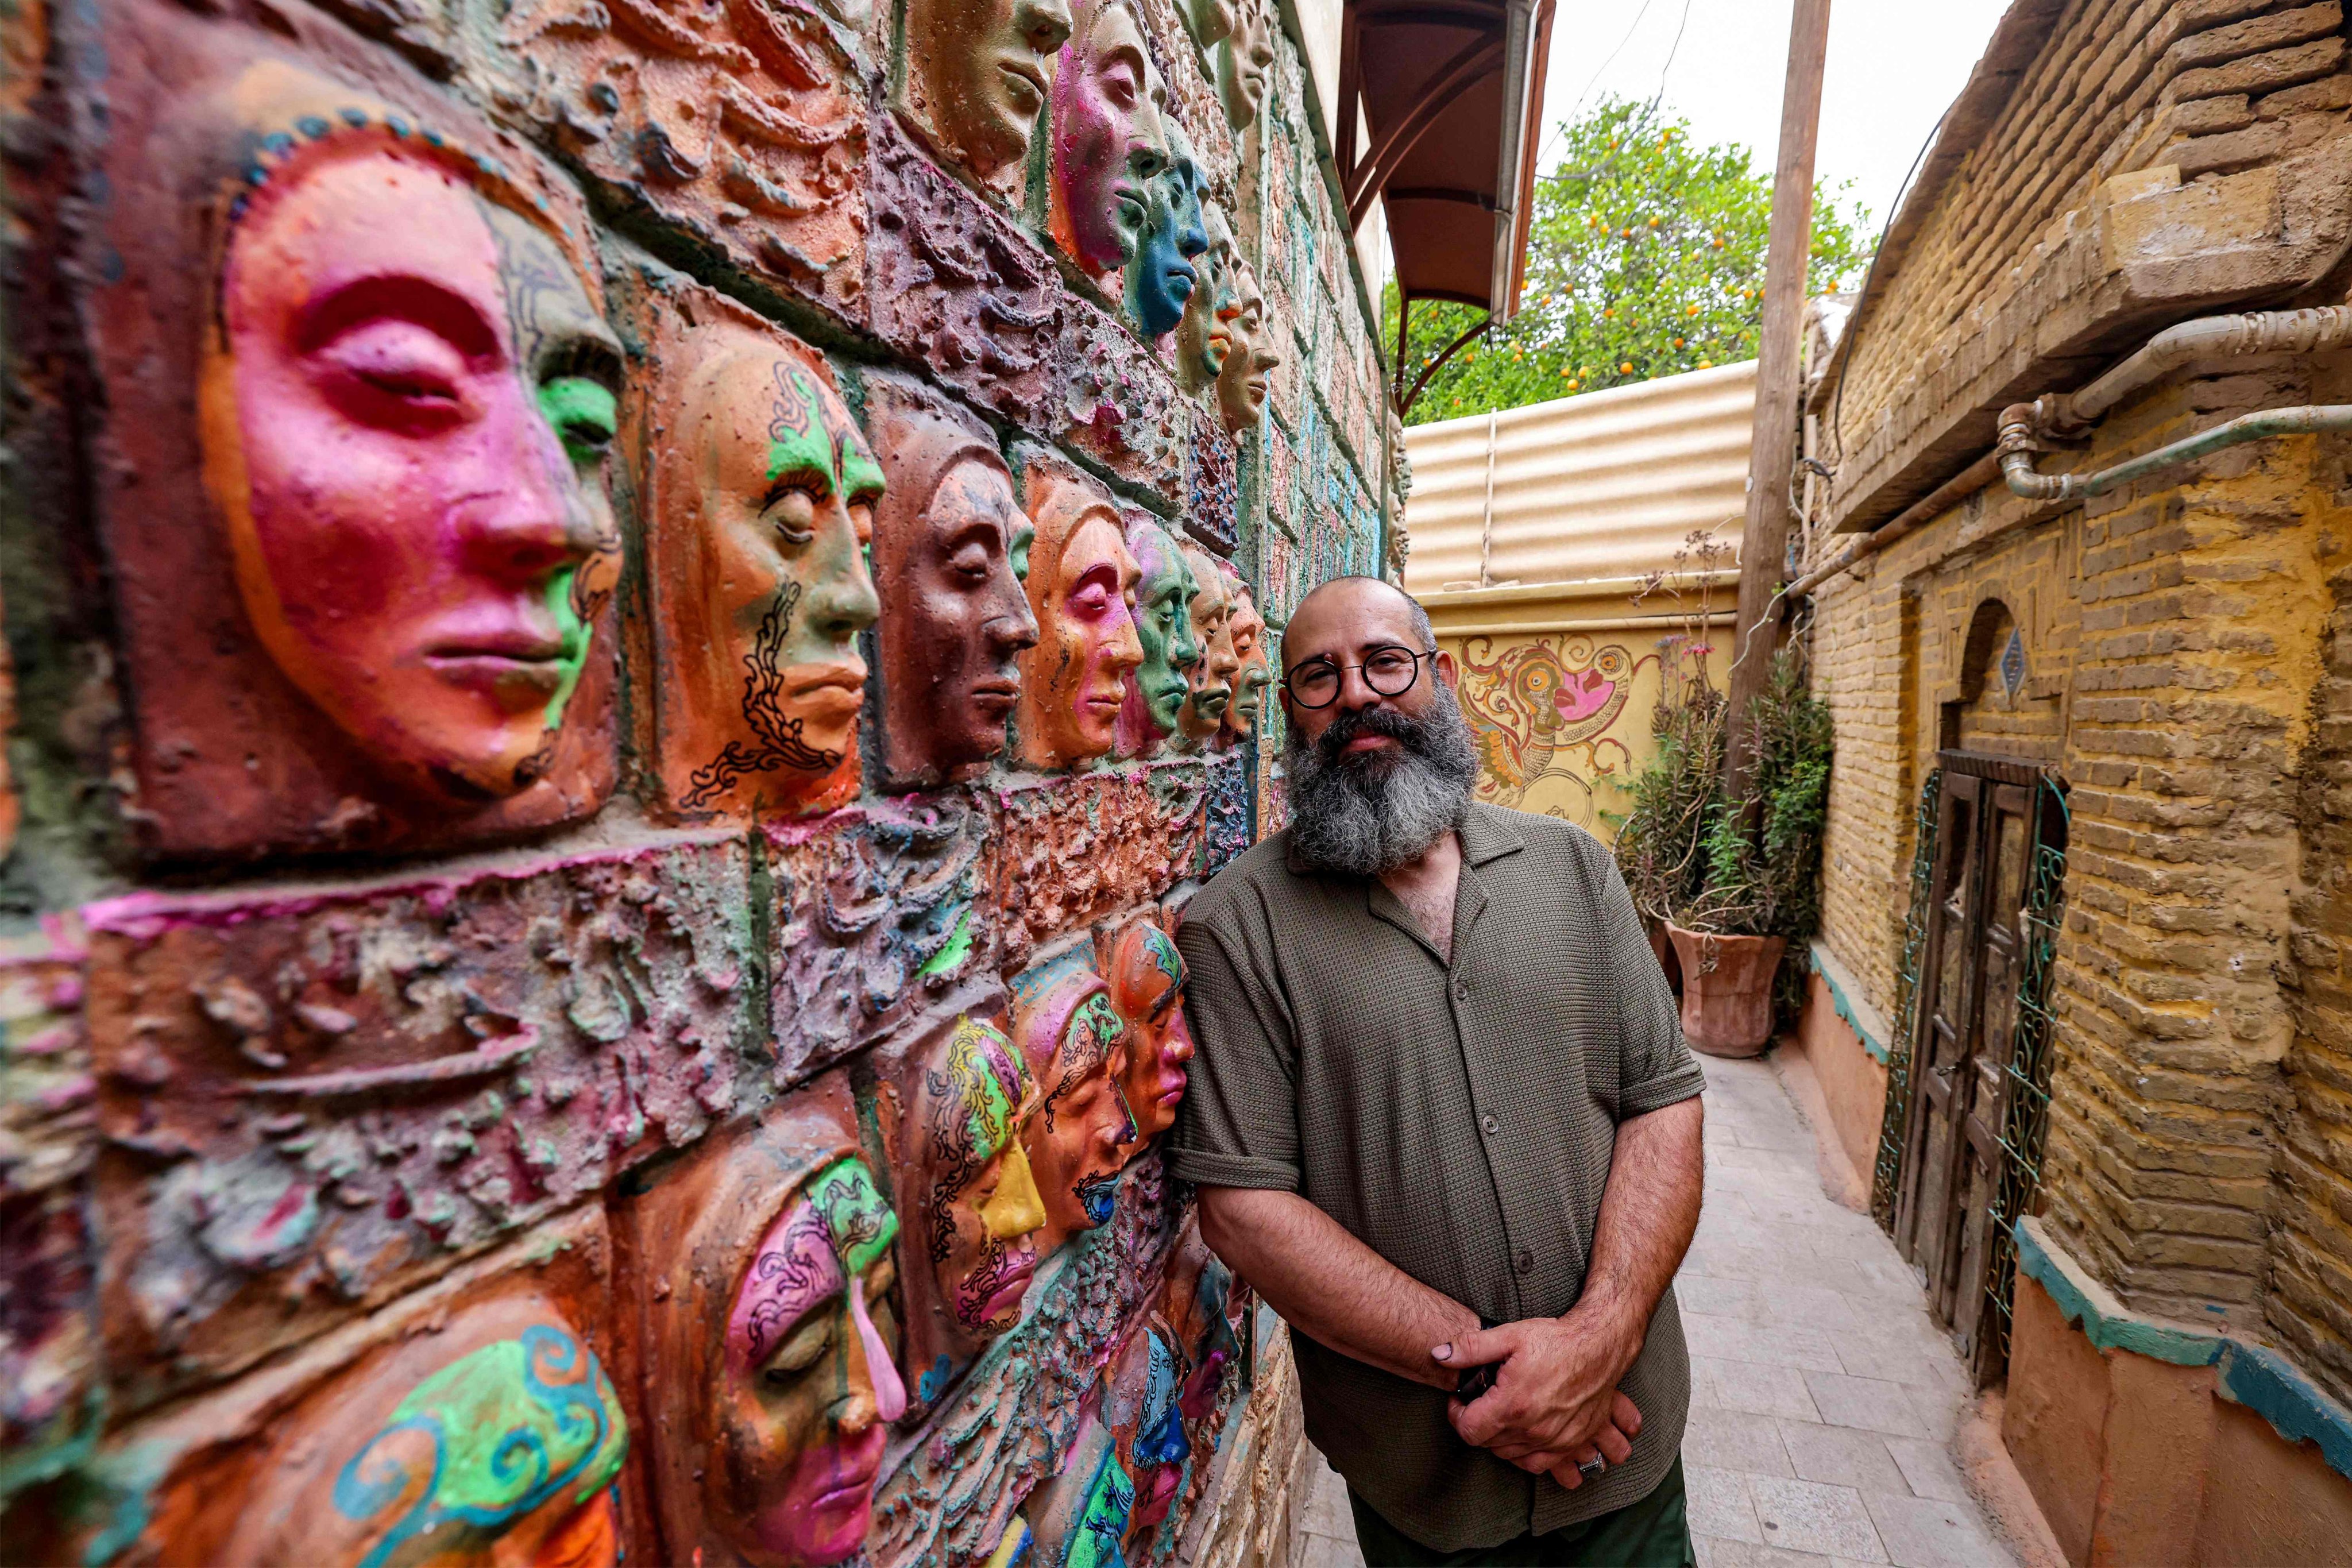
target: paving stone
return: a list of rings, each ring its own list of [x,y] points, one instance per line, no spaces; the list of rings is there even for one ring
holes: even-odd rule
[[[1915,1405],[1904,1385],[1887,1381],[1815,1372],[1801,1374],[1808,1393],[1825,1424],[1921,1438],[1932,1435],[1920,1409]]]
[[[1790,1550],[1847,1557],[1863,1563],[1884,1563],[1888,1560],[1862,1495],[1856,1489],[1801,1480],[1758,1476],[1748,1480],[1764,1541]]]
[[[1968,1505],[1973,1501],[1955,1462],[1944,1446],[1925,1440],[1887,1436],[1885,1444],[1901,1470],[1909,1491],[1919,1498]]]
[[[1707,1359],[1705,1363],[1714,1404],[1724,1409],[1813,1421],[1821,1416],[1808,1389],[1807,1376],[1832,1376],[1825,1373],[1806,1374],[1796,1369],[1756,1363]]]
[[[1843,1363],[1828,1336],[1820,1331],[1801,1324],[1785,1322],[1760,1326],[1738,1319],[1695,1312],[1685,1316],[1685,1336],[1692,1352],[1719,1359],[1827,1372],[1843,1372]]]
[[[1880,1434],[1846,1427],[1782,1420],[1779,1431],[1795,1479],[1899,1494],[1909,1489],[1906,1477]]]
[[[1751,1280],[1721,1279],[1686,1271],[1676,1279],[1675,1287],[1679,1306],[1686,1320],[1690,1314],[1706,1314],[1748,1320],[1759,1310],[1759,1293]]]
[[[1685,1464],[1688,1524],[1694,1533],[1758,1544],[1765,1542],[1748,1492],[1749,1479],[1737,1471]]]
[[[1834,1568],[1834,1559],[1814,1554],[1795,1552],[1775,1547],[1713,1538],[1693,1536],[1699,1568]]]
[[[1795,1475],[1773,1416],[1696,1405],[1690,1412],[1682,1450],[1686,1463],[1746,1473],[1788,1477]]]
[[[1984,1526],[1976,1509],[1969,1504],[1870,1492],[1864,1500],[1890,1560],[1899,1568],[2011,1568],[2015,1561]]]

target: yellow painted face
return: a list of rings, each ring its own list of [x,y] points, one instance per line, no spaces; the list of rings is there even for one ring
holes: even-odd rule
[[[1044,1226],[1046,1216],[1026,1153],[1017,1140],[1004,1148],[996,1188],[978,1212],[984,1230],[991,1238],[1008,1241],[1028,1235]]]

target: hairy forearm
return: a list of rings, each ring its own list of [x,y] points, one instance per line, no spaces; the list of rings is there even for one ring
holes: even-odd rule
[[[1292,1325],[1328,1348],[1411,1380],[1451,1390],[1456,1373],[1432,1362],[1431,1348],[1479,1327],[1475,1313],[1402,1271],[1302,1196],[1284,1192],[1202,1186],[1198,1193],[1202,1238],[1225,1264],[1246,1281]]]
[[[1618,1126],[1611,1170],[1597,1223],[1593,1252],[1581,1298],[1571,1316],[1589,1319],[1623,1337],[1627,1365],[1639,1348],[1650,1319],[1680,1265],[1694,1235],[1701,1205],[1704,1172],[1702,1100],[1694,1098],[1624,1122]]]

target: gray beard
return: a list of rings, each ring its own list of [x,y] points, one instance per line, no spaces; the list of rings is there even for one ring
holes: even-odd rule
[[[1438,681],[1432,712],[1418,721],[1391,709],[1339,717],[1312,746],[1303,743],[1293,724],[1284,751],[1290,850],[1306,864],[1325,871],[1369,878],[1381,876],[1419,859],[1447,833],[1458,830],[1465,816],[1479,766],[1472,731],[1451,689]],[[1361,734],[1386,734],[1401,742],[1401,754],[1361,758],[1341,755],[1341,748]]]

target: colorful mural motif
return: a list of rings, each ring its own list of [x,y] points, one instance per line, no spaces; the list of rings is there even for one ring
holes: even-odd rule
[[[1482,767],[1476,795],[1499,805],[1556,816],[1592,829],[1616,799],[1602,793],[1629,781],[1634,762],[1619,725],[1634,693],[1637,676],[1658,661],[1655,653],[1638,658],[1622,645],[1555,635],[1496,647],[1491,637],[1467,637],[1456,649],[1462,706],[1475,732]]]
[[[1237,1421],[1297,1438],[1262,1400],[1252,1297],[1211,1258],[1159,1156],[1193,1057],[1174,931],[1198,887],[1278,816],[1270,659],[1291,606],[1322,575],[1378,569],[1392,496],[1371,318],[1318,153],[1300,51],[1267,0],[817,0],[813,4],[114,0],[0,16],[0,129],[24,154],[5,294],[14,452],[0,506],[0,589],[15,657],[0,850],[0,1537],[28,1560],[112,1564],[919,1564],[1173,1563],[1260,1500],[1223,1489]]]

